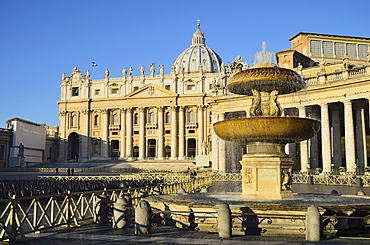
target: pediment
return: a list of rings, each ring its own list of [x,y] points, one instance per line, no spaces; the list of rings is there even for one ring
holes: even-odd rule
[[[149,84],[139,89],[138,90],[126,95],[125,97],[128,98],[139,98],[158,97],[170,97],[177,96],[177,93],[170,91],[153,84]]]

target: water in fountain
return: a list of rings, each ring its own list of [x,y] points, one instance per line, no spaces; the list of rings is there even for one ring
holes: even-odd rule
[[[257,52],[256,53],[254,59],[253,65],[261,64],[264,63],[277,64],[276,56],[274,52],[266,50],[267,46],[267,44],[264,40],[262,43],[262,47],[261,51]]]

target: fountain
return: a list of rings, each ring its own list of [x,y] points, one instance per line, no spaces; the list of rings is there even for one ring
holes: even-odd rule
[[[291,182],[292,160],[284,151],[286,144],[306,140],[314,136],[320,130],[320,122],[312,119],[295,117],[282,117],[283,111],[278,101],[278,95],[292,93],[305,88],[305,81],[294,71],[278,67],[273,62],[274,55],[266,51],[264,42],[262,51],[256,54],[255,65],[251,68],[236,73],[227,86],[230,92],[237,94],[252,96],[252,104],[249,111],[250,117],[219,121],[213,125],[216,133],[221,139],[246,143],[248,150],[240,162],[242,166],[242,192],[228,192],[215,190],[208,192],[202,190],[198,193],[184,193],[183,189],[176,194],[153,196],[146,198],[152,208],[161,212],[162,222],[185,229],[215,232],[217,228],[214,221],[221,203],[227,203],[232,213],[232,235],[305,236],[306,223],[302,217],[306,215],[308,207],[314,204],[320,206],[320,214],[325,215],[337,215],[342,217],[366,215],[370,212],[370,198],[348,195],[297,193],[293,195]],[[365,222],[358,220],[354,222],[354,217],[350,219],[341,219],[323,218],[323,233],[328,235],[337,234],[357,234],[366,226]],[[213,181],[212,186],[217,184]]]
[[[227,86],[229,91],[236,94],[247,95],[253,95],[251,107],[249,111],[251,117],[226,120],[218,122],[213,125],[216,133],[221,139],[229,141],[241,141],[247,144],[248,153],[243,156],[241,162],[242,167],[241,171],[242,177],[242,197],[256,199],[291,199],[294,197],[291,189],[291,182],[292,160],[284,151],[286,144],[306,140],[314,136],[320,130],[320,122],[312,119],[295,117],[282,117],[282,109],[278,101],[278,95],[292,93],[305,88],[305,82],[295,71],[278,67],[272,62],[273,54],[265,50],[266,45],[265,41],[262,46],[262,51],[257,53],[255,59],[255,64],[252,68],[239,72],[232,77],[231,81]]]

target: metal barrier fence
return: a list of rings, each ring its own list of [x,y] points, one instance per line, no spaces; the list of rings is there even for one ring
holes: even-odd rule
[[[293,183],[302,184],[311,184],[334,185],[358,186],[370,187],[370,175],[350,175],[342,174],[344,175],[322,174],[315,174],[297,173],[293,173],[292,176],[292,181]]]
[[[31,197],[18,197],[14,196],[10,199],[0,200],[0,240],[7,240],[14,241],[18,235],[24,238],[25,234],[45,229],[48,229],[60,226],[66,226],[77,225],[84,221],[93,219],[95,204],[100,195],[107,195],[111,202],[115,202],[119,196],[125,193],[130,193],[134,207],[145,192],[150,196],[153,192],[158,190],[164,194],[170,194],[177,193],[180,188],[186,192],[191,193],[201,189],[201,187],[210,185],[211,181],[209,178],[198,178],[200,177],[183,182],[168,184],[161,184],[157,186],[138,187],[132,188],[106,189],[98,191],[70,192],[65,194],[53,195],[47,195]]]

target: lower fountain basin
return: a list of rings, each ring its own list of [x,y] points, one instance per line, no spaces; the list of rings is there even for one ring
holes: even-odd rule
[[[221,139],[229,141],[261,142],[286,143],[291,143],[306,140],[316,135],[320,128],[320,122],[312,119],[295,117],[254,117],[252,118],[242,118],[227,120],[216,122],[213,126],[216,133]]]

